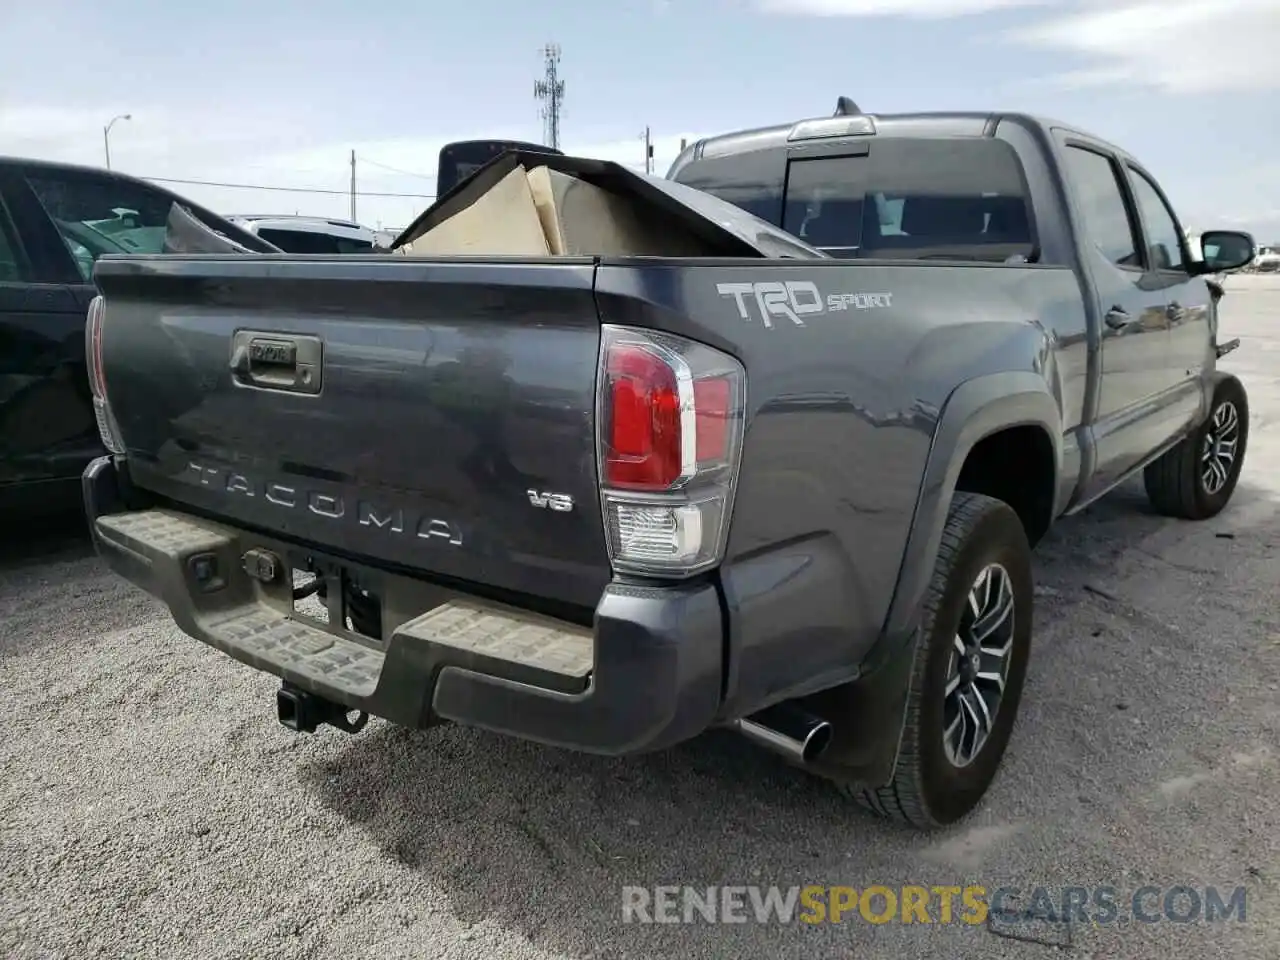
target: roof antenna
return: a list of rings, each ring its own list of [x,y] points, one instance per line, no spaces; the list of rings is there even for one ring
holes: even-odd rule
[[[839,96],[834,116],[857,116],[862,114],[862,112],[855,102],[850,98],[846,96]]]

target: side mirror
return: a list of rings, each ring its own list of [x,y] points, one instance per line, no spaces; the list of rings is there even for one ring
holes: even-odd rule
[[[1239,269],[1249,264],[1255,258],[1257,251],[1256,243],[1250,234],[1236,231],[1208,231],[1201,234],[1200,243],[1203,259],[1200,273],[1220,273]]]

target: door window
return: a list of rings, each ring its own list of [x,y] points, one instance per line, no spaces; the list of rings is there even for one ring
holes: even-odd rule
[[[1154,185],[1142,172],[1130,167],[1135,194],[1145,227],[1148,244],[1148,262],[1151,269],[1180,271],[1185,269],[1182,247],[1182,235],[1175,217]]]
[[[1075,195],[1082,210],[1083,227],[1089,239],[1110,262],[1122,268],[1141,269],[1142,264],[1136,232],[1123,192],[1117,169],[1110,159],[1099,153],[1082,147],[1068,146],[1065,151],[1067,172]]]
[[[83,279],[90,280],[94,261],[101,255],[111,253],[140,254],[158,254],[163,252],[168,219],[173,200],[167,195],[124,180],[90,175],[52,173],[28,178],[27,182],[58,230],[72,255]]]

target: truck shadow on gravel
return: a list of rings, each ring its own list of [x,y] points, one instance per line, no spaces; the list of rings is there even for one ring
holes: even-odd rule
[[[5,535],[0,540],[0,575],[27,567],[61,561],[82,559],[92,556],[94,552],[86,521],[81,513],[46,518],[39,521],[10,520],[6,526]]]
[[[610,957],[638,949],[646,956],[701,935],[718,938],[767,936],[754,923],[730,928],[621,924],[623,886],[747,884],[958,882],[960,876],[1059,875],[1064,847],[1122,871],[1126,851],[1090,825],[1103,817],[1166,851],[1176,849],[1183,831],[1206,826],[1161,819],[1161,784],[1214,764],[1242,748],[1232,731],[1249,724],[1259,742],[1280,742],[1280,718],[1257,724],[1280,681],[1280,656],[1240,667],[1280,633],[1280,613],[1243,583],[1239,591],[1224,585],[1264,564],[1280,542],[1280,506],[1269,491],[1242,485],[1231,508],[1217,520],[1183,525],[1156,516],[1146,507],[1139,483],[1059,525],[1037,552],[1037,636],[1026,697],[1004,769],[984,804],[968,821],[934,836],[918,834],[867,815],[825,783],[791,768],[727,732],[715,731],[663,754],[620,760],[584,756],[453,726],[415,733],[380,723],[301,768],[301,778],[325,808],[360,827],[381,852],[447,893],[453,912],[465,922],[495,924],[570,956]],[[804,935],[809,948],[867,937],[868,925],[806,929],[802,923],[767,935]]]

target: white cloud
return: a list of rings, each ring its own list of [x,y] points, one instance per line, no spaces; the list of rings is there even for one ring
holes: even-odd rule
[[[826,17],[904,17],[918,19],[943,19],[1010,9],[1046,5],[1054,0],[756,0],[757,9],[765,13]]]
[[[1275,0],[1151,0],[1147,2],[1086,0],[1074,10],[1010,33],[1011,38],[1025,43],[1076,54],[1091,62],[1090,66],[1058,76],[1060,83],[1074,87],[1127,84],[1149,86],[1175,93],[1223,93],[1280,88],[1280,4]]]
[[[112,168],[137,176],[169,178],[207,183],[163,183],[167,188],[221,213],[299,213],[326,216],[349,216],[350,156],[353,148],[357,156],[357,218],[372,226],[403,226],[430,204],[439,149],[447,142],[481,137],[526,140],[539,140],[537,131],[526,126],[455,131],[439,137],[415,137],[347,142],[307,141],[296,134],[297,129],[321,129],[320,125],[239,111],[229,120],[224,111],[192,107],[177,114],[155,107],[131,110],[133,120],[118,122],[111,130]],[[20,107],[0,102],[0,144],[5,154],[100,166],[104,163],[102,125],[123,111],[107,104],[100,108],[69,109],[27,104]],[[634,139],[588,134],[561,145],[566,153],[618,161],[636,170],[644,170],[644,139],[638,132]],[[655,172],[663,174],[677,155],[682,135],[691,142],[700,134],[654,136]],[[218,184],[242,184],[314,190],[246,189]]]
[[[818,17],[885,17],[941,19],[1026,8],[1043,9],[1046,18],[1010,32],[1007,36],[1024,44],[1076,55],[1086,61],[1086,66],[1054,76],[1059,86],[1076,87],[1139,84],[1177,93],[1214,93],[1280,88],[1280,0],[753,0],[755,8],[763,13]]]

